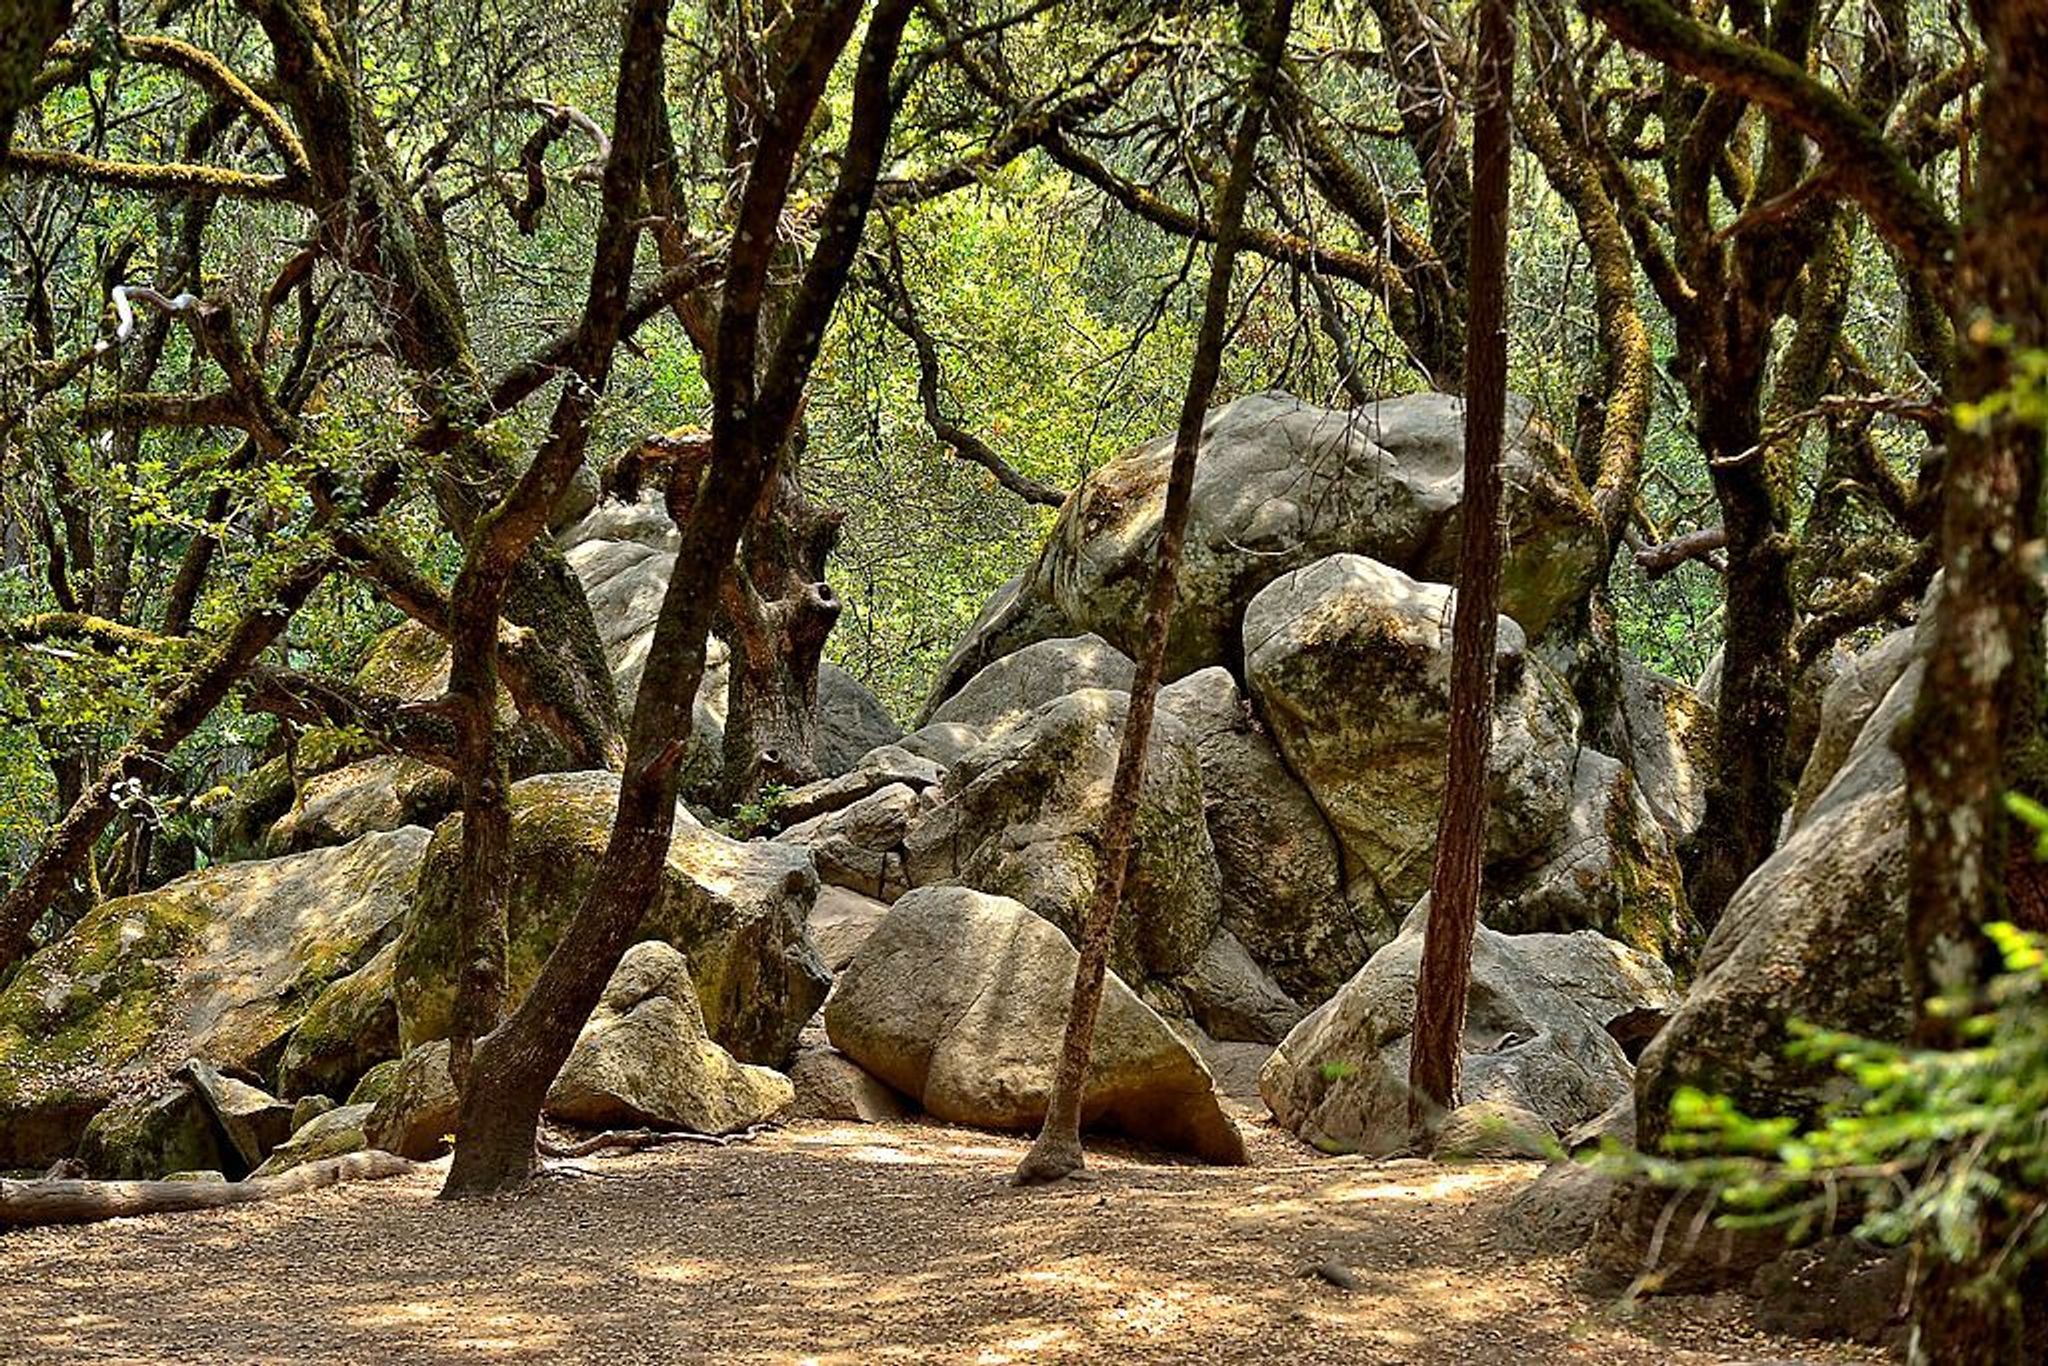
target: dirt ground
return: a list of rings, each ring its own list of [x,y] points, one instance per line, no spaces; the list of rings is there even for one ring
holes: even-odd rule
[[[442,1168],[241,1208],[0,1235],[0,1360],[11,1362],[432,1363],[436,1362],[1005,1363],[1347,1363],[1597,1363],[1601,1366],[1868,1361],[1867,1354],[1758,1335],[1735,1298],[1652,1301],[1626,1316],[1571,1289],[1569,1262],[1510,1256],[1492,1246],[1504,1203],[1537,1170],[1531,1163],[1446,1167],[1303,1157],[1262,1144],[1260,1167],[1230,1170],[1151,1165],[1112,1151],[1091,1160],[1097,1180],[1025,1191],[1005,1184],[1022,1141],[936,1126],[806,1126],[727,1148],[675,1147],[572,1163],[579,1172],[498,1201],[450,1205],[433,1200]],[[1349,1267],[1357,1283],[1347,1291],[1309,1273],[1326,1261]]]

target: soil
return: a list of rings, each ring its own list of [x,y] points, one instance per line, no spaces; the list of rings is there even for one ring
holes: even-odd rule
[[[683,1145],[567,1164],[523,1194],[451,1205],[434,1199],[444,1168],[234,1209],[0,1235],[0,1358],[10,1362],[379,1363],[1020,1363],[1411,1366],[1441,1363],[1651,1366],[1880,1360],[1863,1349],[1787,1341],[1757,1332],[1740,1297],[1649,1299],[1626,1312],[1574,1289],[1572,1259],[1509,1254],[1498,1244],[1507,1200],[1540,1169],[1530,1162],[1450,1166],[1310,1157],[1267,1128],[1250,1169],[1167,1165],[1119,1148],[1091,1154],[1091,1180],[1028,1190],[1006,1184],[1024,1140],[920,1124],[873,1126],[802,1124],[724,1149]]]

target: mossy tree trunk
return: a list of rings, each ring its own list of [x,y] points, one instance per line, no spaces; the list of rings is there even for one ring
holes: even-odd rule
[[[1908,973],[1922,1007],[1914,1032],[1924,1045],[1954,1046],[1954,1016],[1931,1008],[1936,998],[1975,998],[1997,966],[1982,927],[2006,914],[2010,821],[2001,802],[2015,787],[2043,796],[2043,536],[2041,466],[2048,443],[2048,393],[2015,394],[2015,359],[2048,353],[2048,112],[2038,82],[2048,66],[2048,3],[1973,4],[1986,47],[1979,152],[1965,211],[1953,313],[1958,345],[1940,532],[1944,578],[1925,679],[1906,736],[1909,856]],[[1916,1359],[1956,1366],[2037,1360],[2048,1347],[2048,1268],[2033,1266],[2021,1283],[1989,1277],[1990,1263],[1953,1263],[1930,1248],[1928,1278],[1916,1295]],[[1994,1254],[2009,1230],[1993,1227],[1985,1240]]]

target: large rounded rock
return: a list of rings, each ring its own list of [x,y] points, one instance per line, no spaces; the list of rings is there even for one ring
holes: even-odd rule
[[[1874,713],[1915,657],[1915,628],[1907,627],[1891,632],[1870,649],[1841,664],[1822,693],[1814,743],[1801,773],[1795,797],[1786,815],[1786,832],[1796,830],[1840,769]]]
[[[990,663],[934,711],[929,722],[968,726],[985,738],[1019,723],[1048,702],[1087,687],[1128,691],[1136,670],[1130,658],[1098,636],[1085,635],[1038,641]]]
[[[1374,901],[1353,904],[1345,895],[1339,846],[1319,806],[1281,758],[1265,728],[1227,670],[1215,666],[1187,676],[1160,691],[1159,708],[1185,726],[1195,746],[1201,768],[1204,815],[1219,866],[1222,921],[1248,954],[1289,993],[1312,1003],[1327,999],[1397,928]]]
[[[1425,583],[1376,560],[1349,554],[1329,557],[1271,584],[1254,599],[1245,616],[1246,674],[1279,749],[1330,818],[1345,852],[1351,895],[1390,915],[1411,904],[1427,887],[1444,785],[1449,713],[1452,590],[1443,584]],[[1526,652],[1522,630],[1509,618],[1499,623],[1493,738],[1489,756],[1488,853],[1490,862],[1520,864],[1542,854],[1563,830],[1572,802],[1578,711],[1562,681]]]
[[[1628,1094],[1632,1068],[1605,1024],[1638,1011],[1671,1009],[1678,1003],[1670,972],[1658,961],[1590,931],[1564,935],[1504,935],[1481,926],[1476,937],[1464,1045],[1463,1100],[1519,1107],[1561,1133],[1603,1113]],[[1321,1149],[1384,1155],[1409,1143],[1407,1082],[1416,980],[1424,941],[1423,916],[1417,915],[1335,997],[1304,1019],[1281,1043],[1261,1074],[1261,1092],[1279,1123]]]
[[[785,1109],[794,1097],[789,1081],[776,1071],[740,1063],[710,1039],[684,956],[668,943],[648,940],[627,950],[548,1093],[545,1108],[558,1118],[595,1127],[652,1126],[719,1135],[750,1127]]]
[[[41,1166],[70,1151],[90,1117],[115,1096],[154,1086],[189,1057],[268,1078],[322,987],[362,966],[392,935],[413,889],[430,833],[408,827],[336,847],[264,862],[217,865],[152,891],[101,903],[60,939],[27,960],[0,995],[0,1167]]]
[[[1063,933],[1017,902],[961,888],[923,888],[900,899],[850,963],[825,1010],[831,1044],[938,1119],[998,1129],[1030,1130],[1044,1118],[1079,957]],[[1082,1122],[1229,1164],[1246,1161],[1243,1138],[1221,1106],[1206,1067],[1184,1041],[1114,976],[1106,982]]]
[[[460,1097],[450,1073],[451,1047],[446,1040],[438,1040],[411,1051],[398,1061],[384,1093],[378,1098],[361,1126],[367,1145],[416,1160],[429,1160],[450,1150],[460,1112]]]
[[[93,1180],[154,1180],[174,1171],[221,1170],[228,1165],[227,1150],[201,1099],[186,1084],[172,1082],[119,1099],[99,1111],[85,1128],[79,1143],[78,1157]]]
[[[866,754],[880,746],[892,744],[903,736],[903,731],[877,697],[865,684],[831,661],[822,662],[819,670],[817,732],[815,759],[820,773],[829,778],[855,769]]]
[[[743,1060],[773,1064],[786,1060],[804,1023],[822,1000],[830,979],[807,939],[804,923],[819,884],[808,853],[786,844],[735,841],[704,828],[680,809],[659,892],[641,917],[640,936],[667,941],[688,954],[711,1036]],[[508,1010],[521,1000],[596,879],[617,805],[618,777],[608,772],[547,774],[515,783],[512,793],[507,980]],[[458,971],[453,931],[462,824],[457,815],[437,829],[398,943],[396,973],[400,1036],[406,1050],[449,1033]]]
[[[1091,689],[1059,697],[978,746],[949,773],[929,810],[905,837],[906,871],[912,885],[957,884],[1016,899],[1076,937],[1099,870],[1098,839],[1107,811],[1128,694]],[[1170,976],[1192,968],[1218,927],[1220,911],[1217,867],[1204,816],[1199,760],[1184,728],[1170,716],[1160,715],[1151,734],[1136,824],[1136,841],[1119,916],[1115,966],[1129,977]]]
[[[1268,582],[1339,551],[1366,554],[1425,578],[1449,579],[1456,563],[1463,478],[1463,415],[1460,400],[1440,393],[1384,399],[1348,412],[1320,409],[1281,393],[1260,393],[1209,413],[1198,462],[1168,658],[1169,678],[1233,659],[1245,604]],[[1144,598],[1156,557],[1174,439],[1163,435],[1092,472],[1064,505],[1030,583],[982,629],[1016,631],[1025,598],[1053,605],[1071,630],[1092,631],[1133,654],[1144,634]],[[1541,634],[1561,607],[1583,596],[1600,572],[1602,543],[1593,508],[1566,452],[1517,399],[1507,417],[1505,512],[1509,549],[1503,577],[1503,607],[1532,635]]]

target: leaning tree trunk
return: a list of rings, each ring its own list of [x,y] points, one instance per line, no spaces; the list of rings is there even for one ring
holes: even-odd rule
[[[1502,545],[1502,453],[1506,398],[1505,276],[1514,38],[1512,0],[1485,0],[1480,12],[1467,297],[1462,532],[1456,582],[1447,779],[1432,877],[1430,910],[1417,982],[1410,1065],[1409,1123],[1419,1135],[1458,1102],[1470,971],[1482,883]]]
[[[820,777],[817,759],[819,674],[826,642],[841,612],[841,603],[825,578],[828,560],[840,537],[844,513],[812,503],[801,487],[794,468],[803,444],[799,436],[747,533],[737,568],[724,593],[725,623],[731,650],[723,755],[724,795],[734,805],[756,800],[769,786],[794,787]]]
[[[1230,309],[1231,282],[1266,109],[1271,102],[1292,17],[1293,0],[1273,0],[1256,33],[1258,69],[1247,94],[1229,172],[1216,211],[1216,239],[1198,338],[1177,430],[1155,570],[1147,599],[1144,639],[1123,724],[1117,768],[1100,838],[1098,875],[1084,919],[1070,1010],[1046,1115],[1040,1133],[1014,1175],[1019,1184],[1059,1181],[1086,1166],[1079,1130],[1094,1031],[1104,988],[1110,947],[1130,854],[1148,742],[1174,609],[1179,565],[1188,519],[1196,458],[1206,414],[1217,384]]]
[[[2016,785],[2042,790],[2043,610],[2039,563],[2044,532],[2041,467],[2048,435],[2047,394],[2011,404],[2015,356],[2048,350],[2048,119],[2038,88],[2039,73],[2048,69],[2048,3],[1973,4],[1985,42],[1986,69],[1980,158],[1965,214],[1954,313],[1958,344],[1943,490],[1942,557],[1945,576],[1926,673],[1906,740],[1909,857],[1908,972],[1919,1002],[1917,1041],[1933,1046],[1955,1045],[1955,1018],[1930,1007],[1936,997],[1976,994],[1996,967],[1982,926],[2005,913],[2008,831],[2001,800]],[[1983,1266],[1952,1261],[1928,1248],[1929,1275],[1915,1297],[1916,1360],[1960,1366],[2040,1359],[2048,1312],[2038,1297],[2044,1268],[2032,1268],[2033,1289],[1981,1294]],[[1995,1254],[2006,1231],[1994,1229],[1986,1244]]]

